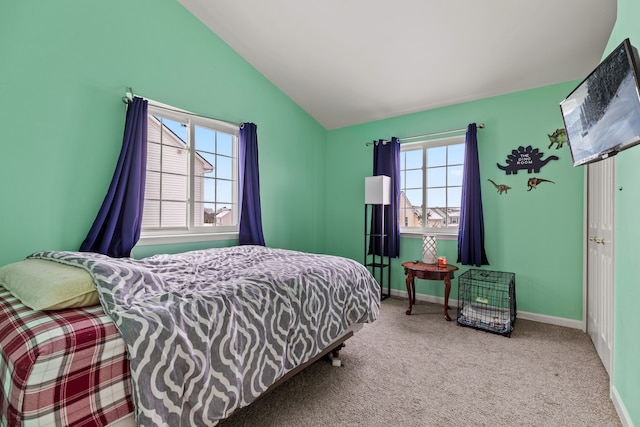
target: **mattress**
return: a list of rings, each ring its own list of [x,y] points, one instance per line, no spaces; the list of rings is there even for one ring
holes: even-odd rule
[[[125,416],[133,411],[129,362],[126,356],[125,344],[111,319],[104,312],[101,306],[55,311],[35,311],[25,306],[5,289],[0,286],[0,426],[40,426],[45,425],[72,426],[104,426]]]

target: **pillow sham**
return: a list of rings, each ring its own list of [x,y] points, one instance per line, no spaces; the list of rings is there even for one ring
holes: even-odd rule
[[[98,295],[91,277],[88,272],[80,268],[46,260],[29,259],[10,264],[0,268],[0,284],[10,292],[25,305],[35,310],[58,310],[68,308],[74,308],[95,305],[99,303]]]

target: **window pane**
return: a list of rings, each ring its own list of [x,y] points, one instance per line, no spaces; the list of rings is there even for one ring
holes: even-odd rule
[[[194,175],[201,175],[215,177],[215,155],[210,153],[202,152],[196,152],[195,167]]]
[[[401,183],[401,187],[406,189],[407,188],[422,188],[422,184],[423,176],[422,170],[409,170],[404,173],[402,177],[406,177],[406,181],[403,183]]]
[[[187,151],[184,147],[180,147],[168,145],[162,145],[162,158],[161,156],[162,163],[162,172],[181,174],[188,174],[188,160],[189,162]]]
[[[452,186],[461,186],[463,177],[463,166],[461,165],[459,166],[451,166],[447,168],[448,178],[447,185]]]
[[[460,164],[460,165],[464,163],[464,144],[456,144],[448,146],[448,163],[451,164]]]
[[[229,226],[234,225],[234,213],[232,205],[222,206],[221,208],[218,203],[218,208],[216,212],[216,225],[221,226]]]
[[[224,155],[231,157],[233,156],[233,136],[229,134],[218,132],[217,135],[217,148],[216,152],[219,154]]]
[[[447,146],[442,146],[440,147],[433,147],[427,149],[427,167],[442,166],[446,165]]]
[[[218,179],[217,182],[217,187],[216,202],[220,204],[220,203],[224,203],[231,204],[232,200],[232,185],[231,181],[222,180]]]
[[[181,175],[162,174],[162,199],[166,199],[183,201],[187,201],[187,189],[188,191],[187,182],[187,176]]]
[[[461,193],[462,187],[449,187],[448,190],[448,207],[451,208],[455,208],[459,209],[461,205]]]
[[[446,168],[442,167],[432,168],[427,169],[427,188],[436,187],[443,187],[447,185],[446,176]]]
[[[220,178],[231,180],[233,175],[233,168],[232,170],[233,163],[233,159],[230,157],[222,156],[218,155],[217,158],[216,169],[217,167],[216,176]]]
[[[156,228],[160,227],[160,201],[155,201],[145,200],[144,204],[142,224],[142,228]]]
[[[446,208],[446,188],[431,188],[427,190],[427,206],[430,208]]]
[[[422,195],[422,191],[421,189],[419,190],[407,190],[405,194],[407,199],[407,203],[414,207],[421,207],[423,204]]]
[[[444,222],[444,216],[442,210],[438,209],[427,209],[427,220],[426,227],[433,228],[438,228],[443,226]]]
[[[196,125],[194,126],[195,138],[195,150],[201,150],[211,152],[215,152],[215,136],[216,132],[211,129]]]
[[[215,179],[211,178],[203,177],[194,177],[194,202],[215,202]]]
[[[147,170],[160,171],[160,159],[161,145],[154,143],[149,143],[147,147],[147,164],[146,166]]]
[[[211,203],[203,203],[195,202],[194,205],[194,226],[201,227],[199,226],[211,225],[215,224],[215,204]]]
[[[449,209],[448,212],[447,218],[446,227],[451,228],[458,228],[459,226],[459,220],[460,210],[458,209]]]
[[[162,139],[166,144],[166,139],[170,139],[179,140],[183,142],[187,141],[187,129],[186,125],[180,122],[165,118],[161,118],[161,122],[163,126]]]
[[[232,205],[224,206],[218,204],[208,203],[195,203],[195,222],[196,226],[234,226],[234,214]]]
[[[422,158],[423,160],[422,149],[418,150],[412,150],[403,152],[406,156],[405,161],[405,165],[404,169],[422,169]]]
[[[161,123],[160,118],[148,114],[147,127],[147,139],[149,143],[154,143],[159,144],[161,140],[161,130],[164,128]]]
[[[152,171],[147,171],[146,175],[145,194],[145,199],[160,199],[160,173]],[[146,201],[144,209],[146,212]]]
[[[401,210],[401,226],[406,227],[421,227],[422,225],[421,210],[415,208],[407,207]]]
[[[182,228],[187,226],[187,220],[186,216],[187,208],[187,202],[171,202],[165,201],[161,203],[161,227]]]

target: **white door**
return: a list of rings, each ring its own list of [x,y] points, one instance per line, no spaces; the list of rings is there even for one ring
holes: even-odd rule
[[[611,368],[613,344],[613,304],[614,282],[614,244],[615,168],[615,158],[611,158],[588,165],[587,176],[587,221],[588,225],[587,256],[587,330],[595,346],[597,352],[607,372],[611,375]]]

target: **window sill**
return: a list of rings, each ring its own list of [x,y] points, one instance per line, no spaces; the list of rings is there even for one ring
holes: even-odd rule
[[[435,235],[437,240],[457,240],[458,238],[457,232],[454,234],[442,232],[431,232],[425,233],[421,231],[420,232],[406,231],[401,231],[401,238],[409,238],[422,239],[423,235],[426,234],[431,235]]]
[[[162,234],[141,236],[136,246],[144,246],[168,244],[174,244],[200,242],[226,240],[231,240],[238,239],[239,234],[236,230],[235,232],[202,233],[180,234]]]

